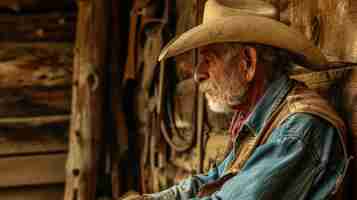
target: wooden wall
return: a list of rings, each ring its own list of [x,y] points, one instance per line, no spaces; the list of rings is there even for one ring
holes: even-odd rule
[[[36,200],[63,199],[63,188],[65,173],[65,163],[67,156],[67,137],[70,115],[72,75],[73,45],[75,33],[76,11],[74,3],[70,1],[52,2],[41,0],[6,0],[0,2],[0,178],[0,199],[32,199]]]

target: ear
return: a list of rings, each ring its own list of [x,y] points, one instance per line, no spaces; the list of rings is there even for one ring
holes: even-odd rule
[[[257,52],[255,48],[254,47],[246,46],[247,47],[243,47],[242,51],[243,57],[242,55],[242,59],[244,59],[245,65],[243,65],[242,73],[243,72],[245,80],[248,82],[252,81],[255,76],[256,69],[257,65]]]

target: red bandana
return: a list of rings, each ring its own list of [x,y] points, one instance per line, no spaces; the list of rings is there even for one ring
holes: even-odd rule
[[[259,83],[252,88],[251,87],[251,92],[248,93],[249,99],[248,97],[249,104],[245,104],[239,105],[233,108],[236,110],[236,111],[233,117],[230,125],[229,132],[231,136],[232,141],[235,139],[245,121],[248,117],[249,116],[252,109],[252,105],[255,106],[261,97],[263,93],[263,84]]]
[[[239,131],[245,120],[247,115],[246,116],[243,112],[237,111],[236,111],[233,117],[230,125],[229,132],[231,136],[232,140],[234,139]]]

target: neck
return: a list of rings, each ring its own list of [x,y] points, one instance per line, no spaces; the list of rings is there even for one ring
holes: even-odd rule
[[[245,115],[247,116],[254,108],[255,107],[259,100],[266,90],[267,82],[263,72],[261,71],[257,71],[255,75],[255,77],[251,83],[248,87],[247,93],[246,96],[244,103],[241,104],[233,107],[234,110],[241,112]]]

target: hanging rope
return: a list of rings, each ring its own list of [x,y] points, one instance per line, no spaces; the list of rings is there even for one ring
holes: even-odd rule
[[[170,98],[165,98],[164,93],[164,89],[165,91],[164,85],[171,84],[165,81],[165,63],[163,60],[160,64],[159,88],[158,108],[157,112],[159,113],[160,122],[160,126],[161,132],[165,140],[172,149],[178,152],[183,152],[189,150],[193,146],[195,138],[196,126],[196,120],[197,104],[196,99],[197,93],[197,89],[195,90],[194,95],[194,101],[192,121],[192,130],[188,139],[188,141],[176,143],[174,141],[169,135],[181,135],[175,124],[173,114],[173,110],[171,109],[172,105],[168,100]],[[168,114],[168,119],[170,126],[167,125],[165,121],[165,114]],[[165,104],[167,109],[163,106]]]

